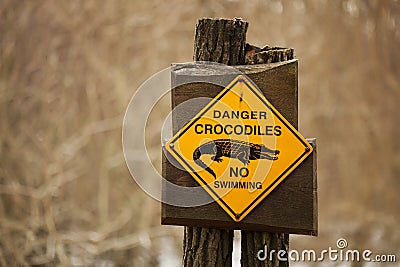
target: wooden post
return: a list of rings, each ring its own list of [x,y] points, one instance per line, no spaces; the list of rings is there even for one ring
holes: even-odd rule
[[[185,225],[183,248],[184,252],[183,266],[232,266],[233,229],[242,229],[242,249],[241,262],[242,266],[288,266],[288,261],[278,261],[278,256],[287,257],[289,242],[289,233],[313,235],[317,235],[318,229],[317,222],[316,139],[308,140],[313,149],[312,156],[307,158],[276,188],[267,196],[266,200],[255,207],[247,217],[237,223],[227,213],[221,212],[221,206],[215,202],[190,208],[173,206],[162,202],[162,224]],[[196,27],[194,54],[194,61],[212,61],[231,65],[247,75],[258,87],[272,105],[277,108],[293,127],[297,128],[298,113],[297,74],[297,60],[293,60],[293,49],[281,48],[258,48],[245,43],[248,24],[240,19],[229,20],[223,19],[200,19]],[[214,98],[222,91],[219,85],[193,83],[175,87],[171,93],[172,109],[190,99],[200,97]],[[197,186],[200,182],[196,180],[187,172],[175,166],[165,157],[168,149],[163,152],[163,176],[167,181],[187,187]],[[172,127],[175,134],[183,127],[188,118],[194,117],[203,106],[199,105],[191,108],[180,114],[173,113]],[[171,73],[172,83],[176,85],[188,75],[192,75],[190,66]],[[265,261],[257,260],[257,253],[266,246],[269,252],[275,251],[271,260],[268,254]],[[165,187],[163,198],[176,197]],[[192,194],[183,193],[180,198],[193,198]],[[206,197],[212,198],[205,191],[195,193]],[[277,251],[286,251],[283,255]],[[223,230],[211,229],[218,228]]]
[[[248,27],[248,23],[240,19],[229,20],[225,19],[200,19],[196,26],[196,30],[194,46],[194,61],[209,61],[232,65],[244,64],[245,58],[246,33]],[[183,261],[183,266],[232,266],[233,230],[224,230],[195,227],[185,227],[184,234],[183,248],[184,252]]]
[[[241,266],[246,267],[251,266],[270,267],[277,266],[282,267],[289,266],[288,261],[279,261],[276,252],[271,260],[268,254],[265,261],[260,261],[257,257],[257,252],[266,246],[268,250],[277,252],[281,250],[286,252],[285,256],[287,259],[287,255],[289,247],[289,234],[285,233],[255,232],[241,230]],[[271,48],[257,54],[246,56],[246,64],[268,63],[275,62],[279,62],[293,59],[293,49]],[[296,108],[296,114],[293,114],[297,121],[298,114]],[[293,126],[297,128],[297,124]]]

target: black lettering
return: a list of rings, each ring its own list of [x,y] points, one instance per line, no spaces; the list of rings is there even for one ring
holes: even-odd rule
[[[201,124],[197,124],[195,127],[195,133],[198,134],[202,134],[203,132],[201,129],[199,132],[198,127],[204,128],[203,127],[203,125]]]
[[[213,117],[216,118],[239,119],[237,118],[246,119],[266,119],[267,117],[267,112],[263,111],[245,111],[247,110],[241,111],[227,111],[213,110]]]
[[[261,128],[262,127],[258,125],[257,127],[257,131],[258,130],[256,134],[259,135],[266,135],[262,132]]]
[[[281,127],[282,126],[275,126],[274,129],[275,136],[280,136],[282,134]]]
[[[214,118],[220,118],[221,114],[222,113],[218,110],[214,110]]]
[[[243,132],[243,127],[240,125],[236,125],[234,128],[234,133],[237,135],[241,135]],[[236,130],[238,129],[241,131]]]
[[[260,182],[256,182],[256,188],[258,189],[262,189],[262,183]]]
[[[272,135],[273,135],[272,130],[272,126],[267,125],[265,128],[266,128],[266,135],[269,135],[267,136]]]
[[[223,128],[221,124],[218,124],[214,126],[214,134],[221,134],[223,132]],[[218,126],[218,130],[217,128]]]
[[[244,128],[244,134],[247,135],[251,135],[253,131],[253,129],[251,125],[244,125],[245,130]]]
[[[207,133],[212,134],[212,125],[210,124],[205,124],[205,129],[204,134],[209,134]]]
[[[270,135],[278,136],[282,136],[282,130],[281,126],[277,126],[265,125],[265,134],[262,130],[264,129],[259,125],[251,125],[247,124],[241,125],[242,124],[237,125],[225,124],[227,125],[218,124],[214,125],[210,124],[195,124],[194,130],[196,134],[223,134],[230,135],[234,133],[236,135],[265,135],[272,136]],[[220,111],[217,111],[216,116],[220,116],[217,113]],[[227,114],[222,114],[223,117]]]
[[[249,174],[249,170],[245,167],[240,168],[240,170],[237,166],[236,168],[230,167],[230,177],[238,177],[239,174],[242,177],[247,177]]]
[[[227,124],[224,129],[225,134],[229,135],[233,134],[232,133],[233,126],[228,124]],[[229,126],[231,130],[228,132],[228,128]]]
[[[236,166],[235,170],[233,167],[230,167],[230,176],[231,178],[233,174],[235,177],[238,177],[238,169]]]
[[[234,118],[238,119],[239,117],[239,111],[232,111],[232,118]]]
[[[249,170],[245,167],[241,167],[239,172],[241,177],[247,177],[249,174]]]
[[[214,188],[228,188],[247,189],[262,189],[262,183],[260,182],[248,182],[242,181],[244,182],[238,181],[214,181]]]

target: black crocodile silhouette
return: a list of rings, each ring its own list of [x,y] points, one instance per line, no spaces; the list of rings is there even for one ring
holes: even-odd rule
[[[261,144],[255,144],[243,141],[236,140],[230,139],[216,139],[203,144],[194,150],[193,155],[193,159],[195,163],[204,169],[216,178],[216,175],[213,170],[204,163],[200,158],[203,155],[212,155],[211,160],[218,162],[222,162],[221,157],[226,157],[235,158],[241,161],[245,165],[249,164],[251,160],[263,159],[274,160],[278,160],[277,155],[281,152],[278,150],[273,150],[268,148]]]

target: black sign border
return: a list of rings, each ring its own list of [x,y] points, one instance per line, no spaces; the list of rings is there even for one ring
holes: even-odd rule
[[[261,198],[268,192],[271,187],[272,187],[295,165],[305,156],[306,156],[309,151],[309,146],[298,133],[299,132],[293,130],[294,127],[284,119],[282,115],[275,112],[275,109],[271,108],[268,102],[259,95],[263,93],[257,89],[258,88],[250,78],[244,79],[242,73],[234,78],[235,82],[227,86],[222,93],[218,97],[213,99],[208,106],[202,113],[198,113],[194,120],[187,124],[183,127],[183,131],[174,137],[170,143],[170,149],[176,156],[180,158],[183,163],[202,181],[203,185],[207,187],[213,194],[216,201],[219,200],[234,216],[238,221],[245,212],[249,209]],[[305,147],[304,152],[288,167],[258,196],[240,213],[235,213],[232,209],[208,184],[182,157],[174,148],[174,144],[183,134],[219,101],[225,96],[227,92],[233,88],[238,82],[243,82],[275,116],[286,126]],[[255,90],[259,91],[258,94]],[[250,84],[247,84],[249,80]]]

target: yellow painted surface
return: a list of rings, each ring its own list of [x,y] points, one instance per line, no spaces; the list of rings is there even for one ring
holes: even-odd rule
[[[240,221],[255,207],[312,152],[312,147],[282,115],[274,108],[257,88],[244,76],[238,75],[233,81],[176,134],[166,145],[168,151],[218,203],[235,221]],[[267,149],[279,151],[279,154],[260,153],[260,145],[264,153]],[[219,162],[213,160],[219,154],[217,147],[221,147],[224,152],[219,158]],[[270,156],[262,156],[256,159],[251,157],[250,154],[257,155],[261,154]],[[205,169],[205,165],[209,167],[215,175]],[[249,156],[249,163],[245,162]]]

